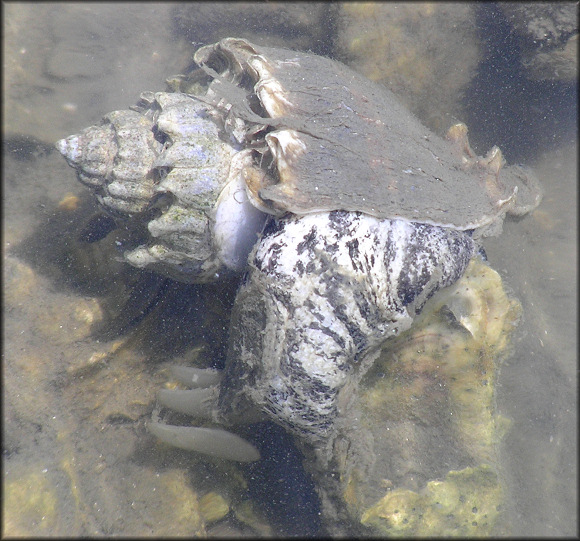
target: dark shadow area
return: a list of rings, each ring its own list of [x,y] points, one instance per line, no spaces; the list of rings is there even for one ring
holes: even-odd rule
[[[266,511],[269,521],[282,536],[297,537],[314,537],[320,535],[320,504],[312,479],[305,471],[302,465],[303,456],[293,443],[293,438],[283,428],[269,422],[250,426],[251,441],[259,448],[262,459],[246,466],[250,497]]]
[[[134,268],[122,261],[122,253],[126,246],[135,246],[139,241],[139,233],[135,231],[120,231],[112,217],[102,214],[90,195],[79,197],[77,208],[73,210],[45,209],[40,223],[28,237],[11,250],[12,254],[28,264],[37,272],[50,280],[55,289],[74,293],[80,296],[98,296],[105,318],[95,326],[93,334],[94,339],[109,340],[132,332],[131,342],[150,359],[168,358],[181,354],[193,345],[203,342],[208,346],[211,357],[224,361],[227,344],[227,325],[237,286],[237,280],[207,285],[183,284],[149,271]],[[123,238],[123,246],[118,246],[119,238]]]
[[[477,5],[477,19],[486,57],[479,65],[477,72],[465,94],[464,101],[468,117],[464,120],[470,128],[470,141],[478,154],[484,155],[493,145],[498,145],[509,163],[529,163],[538,157],[538,152],[554,149],[577,139],[577,84],[567,84],[552,80],[536,81],[528,79],[521,66],[521,42],[517,35],[512,32],[502,12],[492,3],[483,3]]]
[[[3,137],[2,146],[2,152],[4,156],[9,156],[20,162],[25,162],[48,154],[49,153],[54,151],[53,147],[43,142],[32,137],[18,134],[13,134],[7,137]]]

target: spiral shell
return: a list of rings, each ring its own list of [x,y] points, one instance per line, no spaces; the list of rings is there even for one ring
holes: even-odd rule
[[[133,111],[115,111],[105,116],[100,126],[89,127],[79,134],[60,141],[57,146],[72,167],[76,167],[79,180],[91,188],[102,205],[121,219],[146,222],[151,239],[146,244],[125,252],[124,258],[134,266],[151,268],[181,281],[202,282],[214,280],[220,273],[243,268],[265,217],[248,202],[241,172],[247,153],[239,152],[230,144],[221,140],[219,127],[208,117],[206,105],[183,93],[145,92]],[[228,216],[228,220],[218,219],[219,227],[215,226],[219,212]]]
[[[161,149],[160,143],[155,140],[152,128],[153,121],[133,110],[112,111],[106,115],[99,126],[91,126],[80,133],[59,141],[56,145],[69,164],[76,169],[79,180],[93,190],[100,203],[111,211],[122,214],[139,213],[147,207],[155,194],[155,180],[151,174],[152,167]]]

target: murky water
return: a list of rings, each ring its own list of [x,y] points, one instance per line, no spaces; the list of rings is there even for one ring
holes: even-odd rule
[[[113,259],[114,244],[79,250],[75,240],[96,207],[53,146],[54,141],[98,121],[104,113],[135,103],[140,91],[163,89],[163,79],[186,68],[195,45],[234,35],[332,54],[334,37],[341,28],[336,13],[313,5],[310,17],[293,12],[285,28],[270,11],[262,27],[271,23],[272,38],[260,33],[260,17],[248,6],[238,8],[246,17],[225,16],[217,5],[204,5],[197,14],[208,22],[198,27],[181,7],[168,4],[60,4],[48,5],[12,4],[4,6],[5,43],[4,186],[4,428],[4,533],[15,535],[143,535],[312,533],[317,509],[308,480],[294,470],[280,481],[282,488],[265,496],[243,480],[244,475],[264,478],[266,487],[279,477],[280,465],[272,462],[252,473],[233,466],[229,475],[201,458],[159,447],[144,429],[158,388],[166,381],[164,352],[216,351],[225,333],[219,326],[200,335],[193,331],[208,321],[208,293],[166,282],[146,274],[127,276],[123,263],[99,266],[102,257]],[[524,316],[516,334],[513,355],[503,364],[497,391],[499,410],[514,422],[501,445],[501,459],[512,506],[510,527],[512,535],[573,535],[577,527],[577,194],[576,83],[529,83],[514,69],[512,42],[498,39],[488,55],[482,55],[461,107],[443,106],[431,119],[466,111],[472,142],[480,155],[497,143],[510,161],[522,161],[533,167],[546,188],[544,202],[532,215],[505,223],[503,235],[485,242],[488,259],[522,303]],[[121,326],[132,328],[118,311],[127,298],[109,306],[96,301],[121,291],[128,281],[142,287],[142,305],[131,305],[131,314],[142,314],[139,335],[129,339],[119,331],[94,339],[94,325],[111,317]],[[479,30],[503,36],[497,12],[479,14]],[[182,328],[150,329],[148,321],[180,321]],[[218,496],[226,495],[227,520],[220,521]],[[298,461],[290,447],[285,468],[292,468]],[[232,295],[221,308],[212,308],[218,322]],[[278,523],[271,518],[290,508]],[[176,347],[176,335],[183,339],[183,348]]]

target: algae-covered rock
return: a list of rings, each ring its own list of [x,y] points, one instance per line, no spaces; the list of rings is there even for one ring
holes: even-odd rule
[[[363,381],[342,439],[335,446],[334,478],[340,478],[338,498],[328,476],[319,476],[324,502],[331,507],[334,497],[336,517],[365,526],[361,534],[386,535],[485,535],[501,531],[499,510],[504,503],[497,447],[510,421],[498,414],[495,403],[495,385],[500,361],[510,352],[510,337],[521,315],[520,303],[507,295],[499,275],[479,259],[473,259],[460,282],[431,299],[411,329],[392,340]]]
[[[382,83],[400,97],[410,109],[422,119],[431,129],[442,131],[448,128],[451,123],[450,118],[461,118],[464,114],[460,107],[460,98],[474,74],[481,55],[479,38],[476,31],[474,6],[469,4],[439,3],[344,2],[339,4],[337,23],[336,52],[346,63],[372,80]]]
[[[365,511],[361,520],[362,524],[371,527],[378,533],[393,536],[479,536],[497,533],[496,525],[501,509],[499,503],[503,497],[501,484],[496,474],[490,466],[482,466],[475,468],[466,468],[460,471],[450,471],[443,481],[430,481],[422,491],[416,492],[405,489],[396,489],[387,493],[377,504]]]
[[[523,3],[499,2],[498,6],[505,16],[513,30],[520,38],[522,65],[531,79],[542,80],[555,80],[572,84],[578,78],[578,7],[576,2],[545,2]]]
[[[19,478],[11,478],[5,481],[3,491],[3,536],[26,537],[32,535],[50,535],[59,531],[63,534],[62,526],[59,522],[59,515],[58,510],[59,504],[57,496],[47,477],[39,472],[32,472]]]

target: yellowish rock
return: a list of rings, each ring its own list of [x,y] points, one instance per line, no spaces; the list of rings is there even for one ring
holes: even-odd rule
[[[58,535],[57,495],[44,474],[36,472],[32,472],[26,476],[16,479],[9,479],[5,481],[3,499],[3,537],[24,537],[42,535]]]
[[[52,303],[48,304],[34,314],[30,315],[34,317],[35,326],[47,339],[56,344],[68,344],[85,339],[90,336],[94,325],[102,320],[103,316],[99,301],[95,298],[73,298],[69,296],[57,294]]]
[[[72,193],[68,191],[63,198],[58,204],[58,208],[63,211],[76,211],[80,203],[80,198]]]
[[[359,466],[348,459],[343,467],[343,500],[352,517],[371,529],[376,535],[487,535],[498,530],[498,510],[503,504],[503,493],[497,475],[499,468],[497,448],[510,422],[496,412],[495,385],[499,364],[510,351],[510,339],[521,315],[520,303],[506,294],[500,276],[477,257],[471,263],[461,280],[429,301],[411,329],[392,340],[363,381],[359,399],[361,429],[370,432],[374,461]],[[363,449],[358,456],[364,458],[368,451]],[[377,493],[385,495],[377,500]]]
[[[418,418],[428,418],[428,410],[423,417],[420,410],[433,408],[433,402],[417,400],[425,395],[426,388],[435,378],[444,388],[446,403],[458,432],[458,441],[469,447],[470,453],[479,460],[491,460],[498,440],[497,429],[503,435],[507,421],[495,413],[494,391],[498,363],[508,354],[511,335],[521,316],[521,306],[517,300],[507,296],[498,273],[480,261],[474,260],[470,264],[463,278],[454,286],[428,304],[412,329],[393,340],[379,367],[387,376],[371,386],[364,400],[368,412],[376,412],[382,402],[380,411],[393,418],[401,419],[412,414]],[[451,311],[459,326],[453,328],[444,313]]]
[[[346,63],[370,79],[389,87],[427,126],[442,133],[452,124],[449,117],[461,118],[461,93],[475,73],[480,53],[473,6],[466,4],[458,4],[418,2],[406,3],[376,2],[341,2],[337,18],[337,52]]]
[[[219,494],[214,492],[210,492],[202,497],[199,503],[201,515],[206,524],[218,521],[226,516],[230,509],[229,504],[224,497]]]
[[[254,506],[250,500],[246,500],[235,507],[234,511],[236,519],[237,519],[244,524],[249,526],[261,536],[264,537],[271,537],[273,534],[272,530],[269,524],[267,524],[263,518],[261,518],[254,508]]]
[[[502,500],[502,489],[496,474],[490,466],[482,466],[458,471],[451,471],[443,481],[432,481],[419,493],[404,489],[396,489],[386,494],[379,502],[364,513],[361,522],[384,535],[395,536],[485,536],[499,533],[497,525],[501,509],[497,503]]]
[[[146,473],[138,492],[149,495],[139,510],[143,514],[146,524],[151,530],[152,535],[161,535],[165,536],[178,535],[190,535],[199,536],[204,534],[205,529],[200,511],[200,503],[197,495],[191,488],[185,472],[176,469],[158,473],[153,476],[152,472]]]
[[[36,274],[32,268],[13,257],[9,256],[5,256],[4,261],[4,280],[3,287],[5,308],[13,308],[19,306],[31,299],[38,288],[38,280]]]

